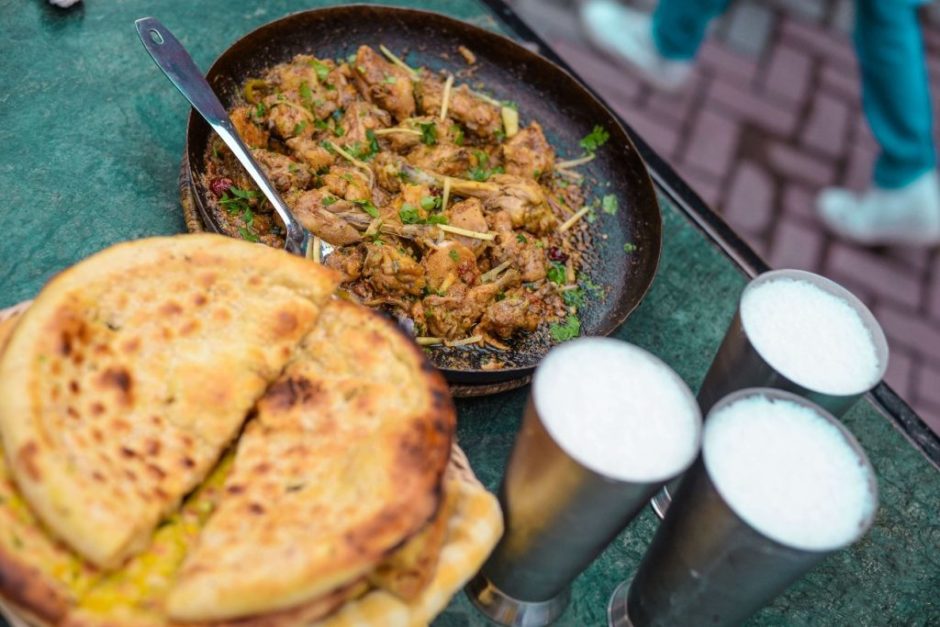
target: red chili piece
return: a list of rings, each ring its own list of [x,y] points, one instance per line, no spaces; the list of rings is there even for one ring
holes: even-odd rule
[[[550,260],[556,262],[563,263],[567,261],[569,256],[563,251],[559,248],[555,246],[551,246],[548,251],[548,256]]]
[[[233,186],[233,181],[230,179],[225,177],[222,177],[211,180],[210,184],[210,191],[218,197],[222,197],[226,191]]]

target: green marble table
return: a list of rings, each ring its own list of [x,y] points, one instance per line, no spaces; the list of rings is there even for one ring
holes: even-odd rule
[[[6,234],[0,241],[0,308],[31,297],[51,275],[93,252],[118,241],[185,230],[175,189],[188,108],[141,49],[132,25],[135,18],[154,13],[176,32],[203,68],[242,33],[289,12],[330,3],[317,1],[167,0],[161,2],[89,0],[73,11],[54,10],[41,1],[0,0],[0,155],[0,211]],[[878,396],[890,406],[887,412],[866,399],[844,419],[870,455],[878,474],[882,503],[874,529],[861,543],[830,558],[751,620],[752,625],[940,625],[940,474],[920,449],[936,454],[936,441],[890,391],[882,389]],[[694,390],[698,387],[732,313],[747,276],[719,245],[747,263],[752,257],[641,142],[641,147],[660,186],[664,228],[663,259],[650,295],[616,335],[653,351],[672,365]],[[658,523],[650,511],[644,511],[573,584],[573,601],[559,624],[577,626],[605,624],[604,607],[613,587],[635,569]],[[527,389],[460,403],[459,438],[481,479],[495,491],[519,421]],[[494,2],[429,0],[407,4],[444,12],[517,37],[533,39]],[[460,626],[485,624],[460,594],[435,625]]]

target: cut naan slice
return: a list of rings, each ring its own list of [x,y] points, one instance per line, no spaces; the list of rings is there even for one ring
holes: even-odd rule
[[[58,623],[81,593],[93,583],[97,576],[95,570],[86,566],[69,549],[46,534],[18,492],[3,455],[0,449],[0,597],[36,622]],[[0,355],[18,318],[14,316],[0,322]]]
[[[100,567],[112,568],[145,547],[160,519],[177,507],[182,497],[199,484],[240,429],[246,415],[272,380],[276,379],[300,340],[307,334],[337,284],[336,274],[320,265],[278,250],[216,235],[186,235],[120,244],[93,256],[52,279],[19,322],[0,361],[0,432],[11,469],[24,498],[43,523],[78,553]]]
[[[298,606],[364,577],[400,545],[424,527],[438,509],[455,423],[454,409],[442,376],[429,366],[420,350],[388,321],[372,311],[345,301],[333,301],[325,308],[314,331],[307,336],[280,380],[268,390],[240,439],[233,468],[219,506],[184,565],[166,603],[170,618],[182,621],[220,620],[257,615]]]

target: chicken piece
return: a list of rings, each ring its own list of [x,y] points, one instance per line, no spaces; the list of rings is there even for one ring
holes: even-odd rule
[[[519,274],[512,270],[508,270],[495,282],[469,288],[463,283],[455,283],[444,296],[433,295],[425,297],[422,302],[423,314],[427,328],[431,335],[451,339],[465,338],[481,319],[487,307],[494,302],[498,294],[509,288],[519,284]]]
[[[476,261],[476,257],[470,249],[455,241],[446,241],[426,255],[423,262],[425,267],[428,288],[435,292],[446,292],[454,283],[461,282],[468,286],[473,286],[478,282],[480,274]]]
[[[249,147],[256,148],[266,148],[269,140],[269,134],[257,125],[253,114],[254,108],[246,106],[241,106],[233,109],[229,115],[238,134],[241,138]]]
[[[489,334],[495,335],[503,339],[509,339],[517,331],[521,330],[531,332],[537,328],[544,314],[544,307],[541,299],[525,290],[519,289],[507,294],[505,298],[491,303],[486,309],[477,330]]]
[[[345,146],[352,148],[355,152],[360,150],[369,140],[367,134],[367,130],[374,130],[387,127],[391,124],[391,118],[387,112],[366,102],[358,101],[349,105],[342,117],[339,124],[343,131],[342,137],[338,140]]]
[[[544,173],[550,172],[554,168],[555,158],[554,151],[547,141],[538,122],[533,121],[527,128],[523,129],[502,146],[504,165],[507,174],[537,179]]]
[[[401,189],[402,183],[402,174],[403,166],[407,163],[403,157],[394,154],[390,152],[380,152],[375,158],[372,163],[378,185],[383,189],[392,193],[396,193]]]
[[[286,98],[282,95],[278,96],[274,95],[266,97],[264,101],[267,111],[267,118],[269,129],[278,137],[285,140],[295,137],[311,137],[315,129],[313,114],[298,102]]]
[[[534,180],[506,174],[492,176],[488,182],[494,184],[499,191],[485,193],[484,207],[491,211],[507,211],[515,228],[523,228],[528,231],[540,235],[548,233],[556,226],[558,221],[547,202],[540,186]]]
[[[507,212],[500,211],[490,217],[493,228],[497,233],[496,241],[491,254],[495,264],[499,264],[508,261],[521,272],[522,281],[527,282],[539,281],[545,278],[547,273],[547,261],[544,249],[537,246],[534,238],[522,231],[513,231],[511,218]]]
[[[429,186],[424,184],[413,184],[403,183],[400,189],[401,197],[403,202],[419,208],[425,199],[429,198],[433,198]]]
[[[298,91],[303,83],[312,88],[318,85],[317,65],[324,68],[331,69],[335,67],[335,63],[329,59],[321,61],[310,55],[297,55],[289,62],[274,66],[268,74],[267,81],[277,87],[280,92]]]
[[[334,269],[340,273],[342,282],[345,283],[359,279],[362,273],[363,260],[364,254],[361,247],[349,246],[337,247],[326,259],[324,265]]]
[[[256,149],[251,152],[268,178],[279,192],[285,192],[289,190],[303,190],[309,186],[313,177],[307,165],[296,162],[286,155],[263,149]]]
[[[357,89],[366,99],[392,114],[394,118],[400,122],[414,115],[415,111],[415,103],[411,78],[405,70],[390,63],[368,46],[360,46],[357,52],[353,72]]]
[[[353,84],[354,80],[352,71],[349,65],[344,63],[338,66],[328,74],[326,83],[324,85],[325,92],[323,98],[335,108],[339,108],[346,109],[352,103],[358,99],[358,93]]]
[[[458,177],[466,176],[467,171],[473,166],[472,155],[470,150],[451,144],[439,143],[431,146],[422,144],[417,145],[406,157],[409,163],[419,168],[447,176]]]
[[[452,204],[446,211],[449,225],[472,231],[486,233],[489,229],[483,210],[483,204],[477,198],[471,198]],[[477,257],[485,251],[488,245],[487,241],[479,239],[456,235],[448,235],[466,247],[472,250]]]
[[[335,163],[335,157],[331,152],[321,146],[315,140],[305,137],[294,137],[285,142],[288,147],[296,158],[306,163],[314,172],[318,172],[328,168]]]
[[[433,142],[428,145],[441,144],[453,144],[463,146],[463,131],[459,126],[448,122],[441,122],[438,117],[422,116],[411,118],[398,126],[404,131],[384,134],[383,138],[387,143],[389,150],[399,153],[405,153],[422,143]]]
[[[451,89],[448,107],[448,117],[458,121],[471,133],[481,138],[494,138],[502,129],[502,121],[500,108],[473,95],[465,84]],[[439,116],[443,100],[444,82],[436,75],[426,73],[418,84],[419,108],[424,115]]]
[[[285,200],[303,226],[327,242],[335,246],[344,246],[360,242],[362,237],[359,231],[333,212],[328,209],[324,202],[329,202],[330,196],[322,191],[317,189],[287,196]],[[336,201],[329,206],[338,205],[344,201]],[[349,203],[343,203],[346,209],[350,208]]]
[[[323,186],[338,197],[349,201],[372,200],[368,180],[365,174],[357,169],[338,166],[332,166],[329,171],[321,177]]]
[[[415,296],[421,295],[426,285],[426,281],[424,267],[408,254],[406,250],[387,243],[371,243],[366,245],[366,253],[362,270],[362,274],[379,295],[395,295],[403,293]]]

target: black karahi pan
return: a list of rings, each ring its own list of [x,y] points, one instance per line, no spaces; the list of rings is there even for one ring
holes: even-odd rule
[[[212,65],[206,77],[227,108],[235,102],[245,79],[259,76],[268,68],[303,52],[325,58],[345,58],[361,45],[385,45],[412,65],[457,72],[457,81],[480,87],[497,99],[517,102],[522,124],[538,119],[561,160],[581,156],[579,141],[600,124],[610,135],[609,141],[598,151],[596,160],[578,170],[587,177],[584,186],[588,199],[615,194],[620,206],[613,216],[599,209],[589,230],[592,242],[581,273],[602,290],[588,290],[588,303],[579,310],[582,335],[606,335],[615,330],[640,303],[653,280],[661,249],[661,216],[649,176],[637,151],[615,116],[566,71],[508,38],[449,17],[426,11],[369,5],[346,5],[291,14],[254,30],[234,43]],[[511,354],[476,348],[429,348],[430,359],[463,394],[484,393],[508,388],[525,381],[552,344],[546,331],[513,342]],[[183,166],[184,197],[189,196],[196,213],[206,230],[221,231],[214,204],[203,182],[210,127],[193,111],[188,121],[186,154]],[[487,355],[496,355],[508,364],[504,369],[488,370],[479,367]],[[457,51],[463,44],[478,58],[472,72]]]

